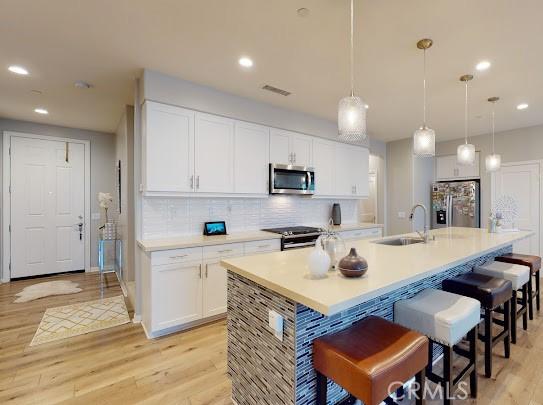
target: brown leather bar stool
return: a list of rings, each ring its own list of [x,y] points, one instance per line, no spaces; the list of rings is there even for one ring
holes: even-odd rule
[[[528,255],[515,253],[511,253],[502,256],[496,257],[495,260],[498,261],[516,264],[526,266],[530,268],[531,274],[535,280],[535,292],[533,288],[533,281],[531,276],[528,286],[529,296],[529,316],[530,320],[533,320],[533,299],[535,296],[536,302],[536,307],[537,311],[540,311],[540,279],[541,257],[533,255]]]
[[[376,316],[369,316],[345,330],[318,338],[313,343],[313,363],[317,376],[317,405],[327,404],[327,383],[329,378],[342,387],[352,396],[362,401],[366,405],[378,405],[405,382],[415,376],[418,386],[416,404],[423,404],[422,393],[424,393],[425,369],[428,362],[428,339],[421,334]]]
[[[490,378],[492,374],[492,348],[502,340],[504,343],[505,358],[510,358],[510,301],[512,297],[512,285],[511,281],[475,273],[466,273],[451,279],[444,280],[442,284],[443,290],[453,293],[473,298],[479,301],[484,312],[484,335],[479,335],[485,346],[485,376]],[[502,305],[504,306],[504,320],[496,319],[493,312]],[[494,336],[492,330],[492,323],[502,326],[502,330],[498,335]]]

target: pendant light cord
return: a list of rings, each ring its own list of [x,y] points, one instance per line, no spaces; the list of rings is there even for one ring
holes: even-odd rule
[[[492,154],[495,155],[495,104],[493,101],[492,116]]]
[[[354,38],[354,0],[351,0],[350,17],[350,71],[351,97],[355,96],[354,95],[354,41],[353,36]]]
[[[465,144],[468,144],[468,83],[466,80],[465,87]]]
[[[426,49],[425,47],[423,54],[423,105],[423,126],[426,127]]]

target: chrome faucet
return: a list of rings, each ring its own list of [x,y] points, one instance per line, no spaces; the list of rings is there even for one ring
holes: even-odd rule
[[[412,209],[409,218],[412,223],[414,216],[415,212],[418,207],[422,208],[424,212],[424,229],[423,233],[417,230],[416,231],[420,237],[424,242],[424,243],[428,243],[429,237],[429,232],[427,222],[427,208],[422,204],[415,204]]]

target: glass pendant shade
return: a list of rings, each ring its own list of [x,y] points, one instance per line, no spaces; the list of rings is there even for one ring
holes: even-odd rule
[[[365,104],[360,97],[352,96],[341,98],[338,107],[338,135],[340,139],[350,142],[357,142],[366,139],[366,111]]]
[[[423,126],[414,132],[413,138],[414,136],[413,150],[415,155],[423,157],[431,157],[435,155],[435,132],[433,129]]]
[[[491,154],[487,156],[486,155],[485,163],[487,172],[494,172],[499,170],[501,166],[501,155],[497,154]]]
[[[475,152],[475,145],[466,143],[458,146],[457,151],[457,162],[461,165],[471,166],[475,164],[476,153]]]

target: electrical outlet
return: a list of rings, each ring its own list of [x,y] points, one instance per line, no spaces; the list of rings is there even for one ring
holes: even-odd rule
[[[277,311],[269,310],[269,326],[274,332],[275,337],[279,340],[283,342],[283,330],[284,320],[283,316],[276,312]]]

